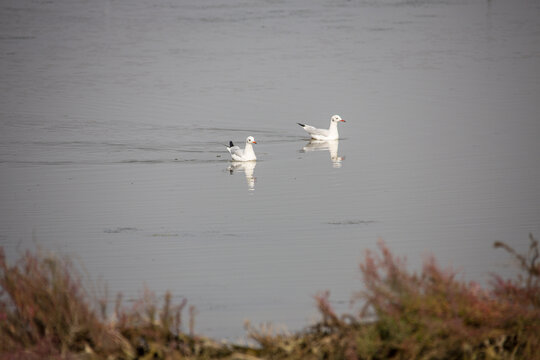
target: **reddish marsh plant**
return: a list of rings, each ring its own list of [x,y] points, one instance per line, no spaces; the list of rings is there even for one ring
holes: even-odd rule
[[[539,245],[537,240],[532,235],[529,235],[530,241],[529,251],[527,255],[518,254],[513,248],[503,243],[497,242],[493,245],[497,248],[502,248],[514,256],[520,266],[522,271],[516,280],[510,279],[506,280],[497,275],[493,275],[494,279],[493,284],[495,293],[500,297],[504,298],[508,301],[515,302],[522,304],[527,304],[531,307],[536,309],[540,308],[540,262],[538,262],[540,255]]]
[[[2,248],[0,247],[0,335],[0,352],[15,358],[23,355],[34,354],[38,357],[48,355],[61,355],[82,352],[86,349],[98,348],[108,352],[121,350],[122,345],[115,342],[115,331],[101,323],[89,303],[89,297],[81,284],[81,277],[72,262],[67,259],[60,259],[50,256],[34,255],[27,251],[15,265],[9,266]]]
[[[429,258],[418,273],[407,271],[405,259],[393,255],[382,240],[378,244],[379,252],[367,251],[360,266],[364,282],[364,291],[355,295],[354,300],[363,304],[357,315],[339,315],[332,309],[328,291],[317,295],[315,299],[322,318],[318,323],[301,333],[286,337],[250,328],[250,335],[260,346],[259,356],[267,358],[296,359],[540,359],[540,292],[538,258],[538,242],[531,236],[531,244],[528,255],[520,255],[507,245],[497,243],[496,247],[502,247],[515,256],[525,273],[516,280],[504,280],[496,276],[493,287],[487,290],[476,283],[460,281],[455,271],[441,268],[433,258]]]
[[[119,358],[130,359],[142,356],[153,356],[158,358],[192,356],[205,356],[231,352],[226,346],[220,347],[210,340],[200,337],[186,335],[181,332],[181,313],[186,304],[185,300],[178,305],[173,305],[171,293],[165,293],[162,306],[154,294],[146,289],[143,297],[134,303],[131,309],[125,309],[122,305],[122,295],[117,296],[114,320],[106,320],[106,300],[95,300],[82,286],[82,277],[70,259],[49,255],[26,253],[12,266],[7,263],[3,248],[0,248],[0,357],[9,359],[76,358]],[[190,332],[193,333],[195,308],[190,309]]]
[[[123,308],[121,294],[117,298],[113,321],[107,319],[106,300],[96,301],[85,291],[75,266],[67,259],[26,253],[12,266],[8,265],[2,248],[0,248],[0,356],[7,359],[73,358],[177,358],[208,359],[212,358],[271,359],[534,359],[540,359],[540,274],[538,241],[531,236],[529,253],[523,256],[504,243],[495,243],[496,247],[504,249],[514,256],[523,271],[516,279],[506,280],[494,275],[491,288],[486,289],[473,282],[459,281],[454,271],[441,268],[433,258],[427,259],[419,273],[408,272],[404,258],[395,257],[383,242],[379,242],[379,252],[367,251],[360,266],[364,282],[364,290],[353,298],[363,304],[358,314],[339,315],[332,308],[328,291],[314,297],[322,319],[316,324],[296,334],[279,333],[269,325],[255,329],[247,324],[248,334],[260,346],[246,347],[217,343],[193,334],[195,307],[189,307],[189,334],[182,333],[182,312],[186,305],[185,299],[178,305],[173,305],[171,293],[167,293],[162,301],[149,291],[129,309]],[[93,310],[96,303],[100,316]]]
[[[374,311],[377,320],[374,325],[377,337],[383,346],[377,351],[382,357],[417,358],[511,358],[515,356],[529,358],[539,358],[540,340],[540,309],[538,300],[540,295],[538,257],[538,242],[532,237],[529,257],[518,254],[506,245],[497,242],[496,247],[503,247],[519,260],[526,275],[516,280],[504,280],[495,276],[496,283],[493,289],[483,289],[477,283],[458,281],[454,271],[440,268],[432,257],[425,262],[419,274],[407,272],[404,259],[393,256],[384,243],[379,241],[380,256],[368,251],[360,268],[364,277],[365,290],[356,297],[366,302],[359,316],[365,315],[368,309]]]

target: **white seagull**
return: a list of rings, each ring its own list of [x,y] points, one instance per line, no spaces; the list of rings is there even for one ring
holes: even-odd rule
[[[337,126],[338,122],[346,122],[338,115],[333,115],[331,118],[329,129],[320,129],[309,125],[298,123],[302,128],[309,133],[312,139],[326,141],[331,140],[335,140],[339,139],[339,135]]]
[[[255,140],[252,136],[248,136],[246,139],[245,149],[241,149],[239,146],[235,146],[231,140],[227,149],[231,155],[233,161],[256,161],[256,156],[254,152],[252,144],[256,144]]]

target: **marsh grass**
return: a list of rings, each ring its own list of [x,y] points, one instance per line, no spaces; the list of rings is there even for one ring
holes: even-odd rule
[[[124,306],[121,293],[117,297],[110,315],[106,298],[97,298],[85,290],[80,272],[69,259],[46,254],[26,252],[13,266],[7,263],[4,251],[0,247],[0,357],[7,359],[40,359],[44,358],[75,359],[214,359],[518,359],[540,359],[540,270],[538,241],[530,235],[529,254],[519,254],[506,244],[496,242],[495,247],[504,249],[516,259],[522,271],[516,279],[504,279],[494,274],[488,290],[473,282],[460,281],[452,269],[442,269],[433,258],[426,260],[419,274],[408,272],[404,258],[395,257],[381,240],[378,245],[378,252],[367,251],[360,266],[364,283],[363,290],[352,297],[357,309],[353,314],[338,314],[332,309],[329,292],[323,292],[314,297],[321,319],[314,325],[292,334],[279,331],[267,324],[256,327],[246,324],[247,334],[255,343],[254,347],[215,342],[194,332],[196,309],[184,300],[175,305],[170,292],[159,298],[146,288],[142,297],[130,306]],[[188,321],[182,316],[187,312]]]
[[[182,311],[187,303],[186,299],[177,305],[172,305],[172,295],[167,291],[162,301],[146,288],[143,296],[128,308],[123,305],[121,293],[117,296],[113,317],[107,318],[106,299],[98,299],[86,291],[82,283],[83,276],[69,259],[41,253],[26,252],[13,266],[7,263],[4,251],[0,248],[0,358],[12,359],[74,358],[89,359],[111,358],[115,359],[152,358],[202,358],[221,357],[233,353],[229,347],[195,335],[193,331],[195,308],[191,306],[189,324],[190,336],[182,332]]]
[[[506,244],[496,242],[495,247],[504,249],[516,258],[523,272],[517,279],[505,280],[494,274],[490,289],[485,289],[476,283],[459,281],[456,273],[450,269],[442,269],[433,257],[426,260],[419,274],[408,272],[404,258],[395,257],[381,240],[378,245],[379,252],[366,251],[360,267],[364,283],[364,290],[354,295],[353,299],[359,306],[357,313],[338,315],[331,307],[328,292],[317,295],[315,300],[322,319],[316,324],[301,333],[286,337],[250,328],[250,336],[261,345],[260,355],[267,358],[308,359],[540,359],[540,270],[538,241],[531,234],[529,253],[525,255],[518,254]]]

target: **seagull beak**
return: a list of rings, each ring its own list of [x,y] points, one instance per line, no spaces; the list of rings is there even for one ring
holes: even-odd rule
[[[257,144],[257,142],[255,141],[251,142],[254,144]]]
[[[341,122],[347,122],[343,119],[340,119],[342,120],[338,120]]]

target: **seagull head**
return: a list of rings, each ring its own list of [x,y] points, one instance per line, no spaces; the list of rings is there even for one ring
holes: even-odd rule
[[[335,123],[340,122],[345,122],[345,120],[344,120],[338,115],[333,115],[331,118],[331,122]]]
[[[246,143],[253,144],[257,144],[257,143],[254,138],[255,137],[249,136],[248,136],[246,140]]]

